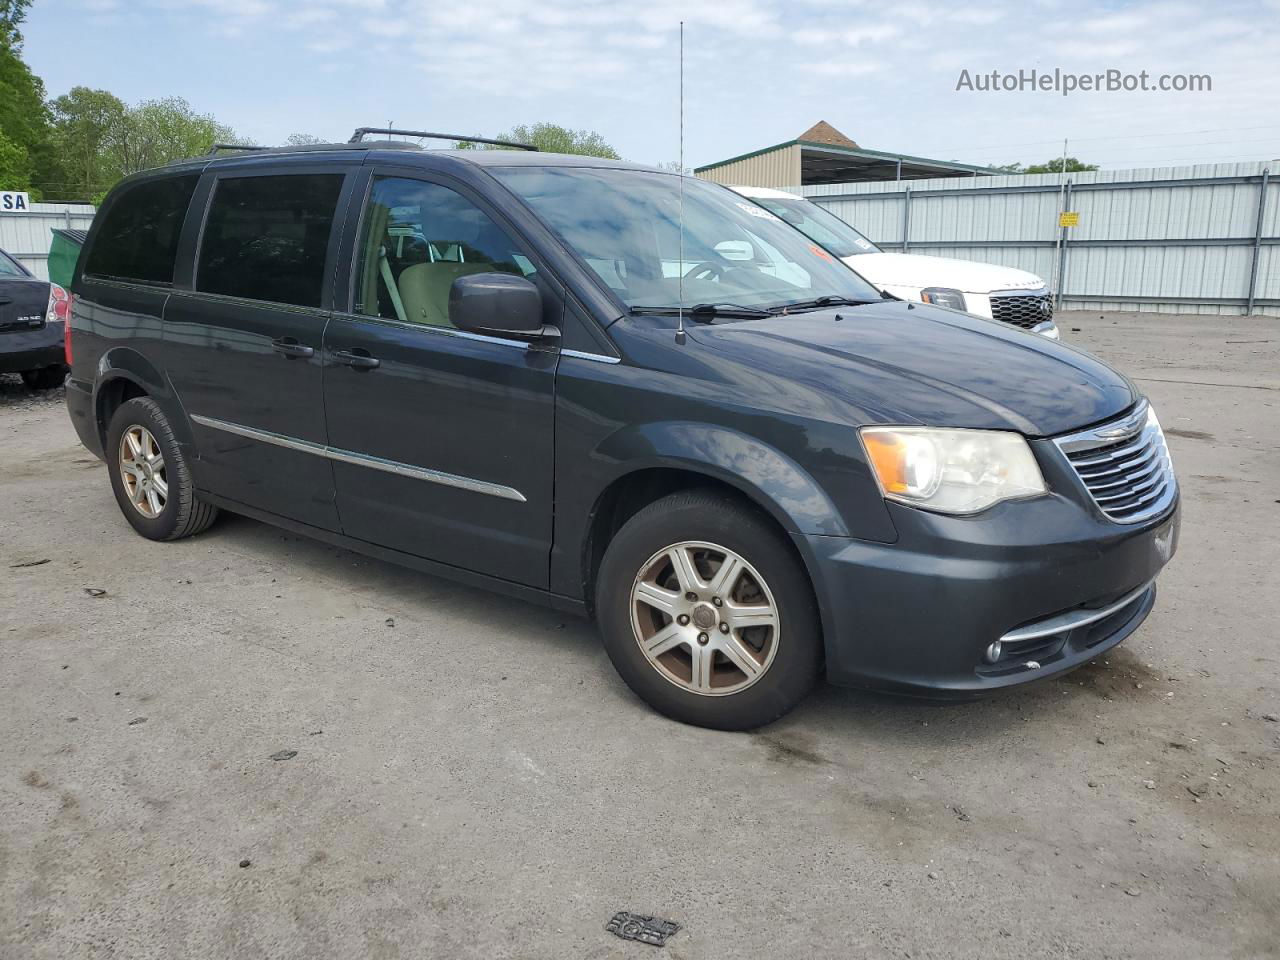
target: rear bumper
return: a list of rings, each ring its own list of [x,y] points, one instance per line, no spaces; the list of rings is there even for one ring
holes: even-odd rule
[[[894,505],[891,512],[901,536],[896,544],[885,544],[831,537],[796,536],[797,545],[808,558],[824,619],[828,678],[831,682],[938,698],[970,698],[1072,670],[1125,640],[1142,622],[1155,604],[1155,578],[1175,551],[1180,519],[1177,501],[1168,513],[1145,524],[1128,526],[1102,521],[1064,497],[1050,497],[1001,505],[978,517],[945,517]],[[988,650],[996,640],[1003,640],[999,660],[988,662]]]
[[[66,382],[65,397],[68,413],[81,442],[88,450],[101,459],[104,455],[96,417],[92,383],[69,377]]]
[[[33,330],[7,331],[0,335],[0,373],[16,373],[64,364],[64,322],[58,321]]]

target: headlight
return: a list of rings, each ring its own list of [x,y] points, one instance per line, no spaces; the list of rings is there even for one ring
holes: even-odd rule
[[[871,466],[885,498],[929,510],[953,514],[977,513],[1005,500],[1040,496],[1048,490],[1027,441],[1017,433],[984,430],[911,427],[864,427],[860,432]]]
[[[963,293],[959,290],[947,288],[927,288],[921,291],[921,297],[924,302],[929,304],[956,310],[964,312],[967,308]]]

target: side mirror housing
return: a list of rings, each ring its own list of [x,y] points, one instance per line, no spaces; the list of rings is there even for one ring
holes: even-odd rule
[[[452,282],[449,293],[449,320],[459,329],[482,334],[537,335],[543,330],[541,294],[533,282],[523,277],[505,273],[493,272],[460,276]]]

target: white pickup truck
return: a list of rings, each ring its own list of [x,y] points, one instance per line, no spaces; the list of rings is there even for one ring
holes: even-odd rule
[[[927,256],[884,252],[850,225],[814,202],[790,193],[770,188],[734,186],[733,190],[796,228],[816,243],[838,257],[878,289],[900,299],[924,302],[1000,321],[1057,340],[1060,334],[1053,318],[1053,300],[1045,281],[1030,272],[986,263]]]

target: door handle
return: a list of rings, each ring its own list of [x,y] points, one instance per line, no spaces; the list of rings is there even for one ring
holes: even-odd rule
[[[315,352],[313,347],[298,343],[294,338],[286,337],[273,340],[272,347],[274,351],[288,358],[311,358]]]
[[[380,360],[370,355],[365,351],[356,348],[352,350],[337,350],[332,352],[333,359],[358,371],[366,371],[375,369],[380,366]]]

